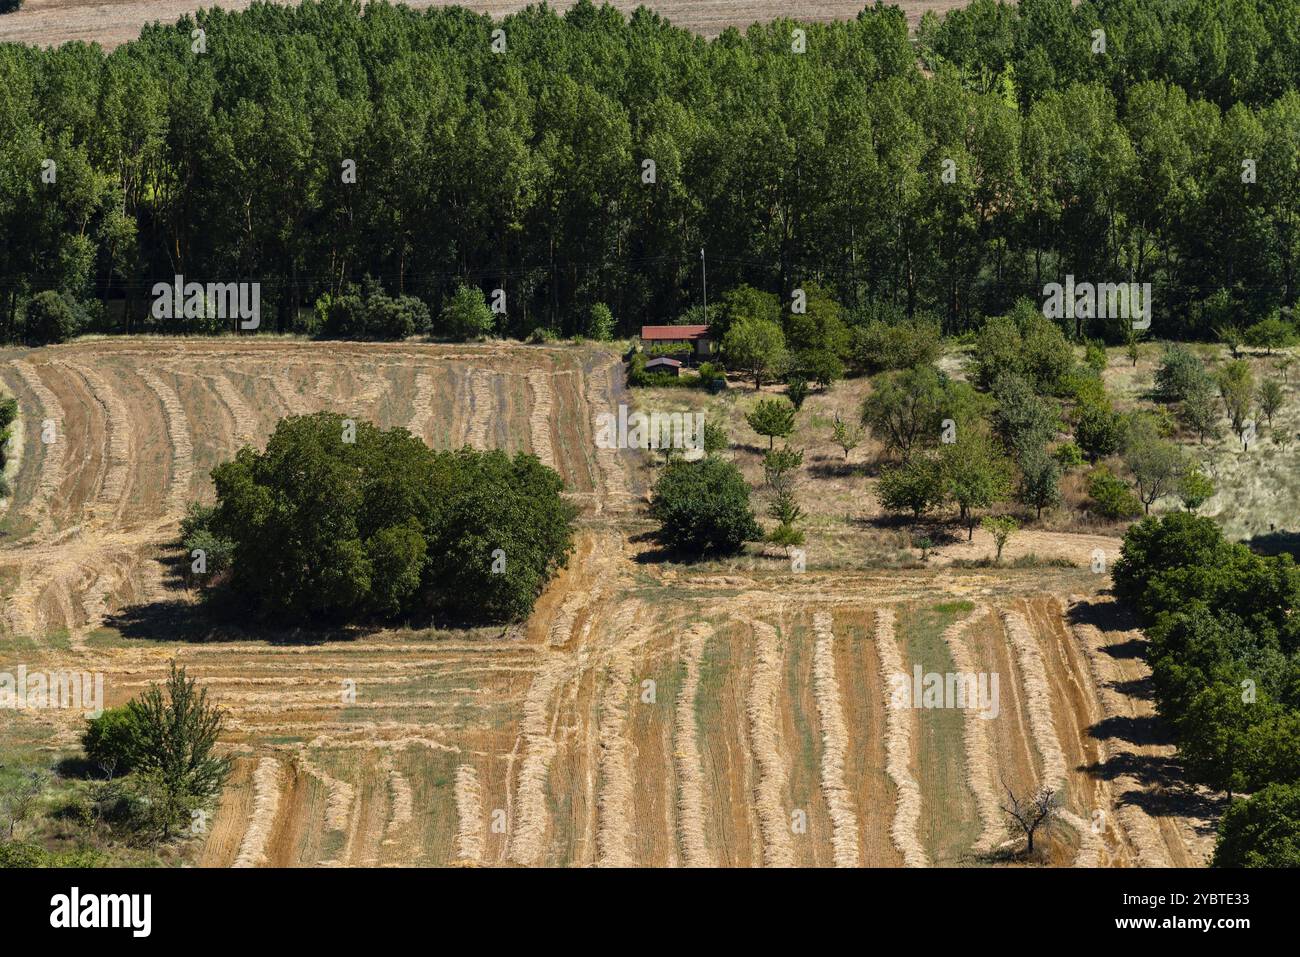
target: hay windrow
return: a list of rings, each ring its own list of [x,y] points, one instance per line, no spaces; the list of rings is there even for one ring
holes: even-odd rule
[[[412,820],[413,806],[413,793],[409,783],[403,774],[391,766],[393,752],[387,752],[385,756],[390,798],[390,814],[385,826],[384,844],[397,843],[397,833]]]
[[[276,758],[265,757],[260,759],[253,776],[254,795],[252,816],[233,867],[253,867],[267,864],[267,848],[279,808],[284,769]]]
[[[919,840],[919,825],[922,803],[920,789],[911,772],[911,743],[913,720],[911,709],[894,706],[891,700],[886,707],[887,736],[886,740],[887,770],[897,790],[897,804],[891,835],[894,845],[903,856],[906,867],[929,867],[928,857]],[[884,607],[877,610],[875,641],[884,688],[892,687],[893,676],[905,673],[901,656],[895,636],[895,614],[892,608]]]
[[[312,761],[306,749],[300,747],[295,755],[295,761],[303,771],[320,782],[325,787],[327,795],[325,821],[326,829],[332,831],[346,831],[354,802],[355,790],[351,784],[333,777]]]
[[[1100,838],[1089,823],[1064,806],[1067,769],[1052,711],[1050,691],[1042,651],[1023,616],[1009,609],[1002,609],[1001,614],[1006,631],[1018,656],[1032,736],[1043,763],[1042,786],[1058,792],[1063,801],[1058,815],[1077,832],[1080,838],[1080,846],[1075,866],[1097,866],[1102,849]]]
[[[190,496],[190,488],[194,467],[193,447],[187,418],[183,407],[175,391],[151,371],[142,367],[136,370],[141,378],[161,402],[167,422],[168,438],[172,448],[172,472],[166,498],[166,513],[169,517],[183,515]]]
[[[487,449],[494,446],[488,442],[488,436],[493,416],[503,414],[505,410],[497,410],[492,389],[493,374],[487,370],[470,368],[467,373],[469,382],[471,415],[466,442],[477,449]]]
[[[787,782],[786,769],[780,753],[777,731],[776,700],[781,681],[782,647],[776,628],[760,620],[747,620],[755,636],[755,661],[748,696],[747,706],[754,752],[760,771],[756,789],[760,826],[764,844],[764,864],[770,867],[792,867],[795,863],[790,827],[783,803]]]
[[[859,829],[851,794],[844,781],[845,758],[849,745],[849,740],[835,667],[834,638],[831,614],[818,612],[813,616],[816,641],[813,666],[814,690],[823,735],[822,784],[832,823],[832,842],[835,865],[839,867],[856,867],[860,865],[859,844]]]
[[[43,382],[32,363],[22,360],[16,360],[11,363],[28,388],[35,394],[40,406],[33,418],[39,430],[47,420],[54,424],[56,440],[48,444],[40,443],[43,451],[39,481],[28,508],[34,513],[39,515],[40,530],[48,531],[52,524],[51,506],[53,498],[57,493],[65,478],[65,444],[63,432],[66,427],[65,413],[57,397]]]
[[[679,825],[683,857],[688,867],[711,867],[714,862],[709,852],[705,829],[705,782],[698,744],[698,731],[696,721],[696,701],[700,679],[700,667],[706,641],[714,634],[714,628],[698,623],[687,632],[682,641],[685,675],[676,704],[676,757],[679,785]]]
[[[1103,709],[1108,718],[1131,717],[1136,714],[1130,700],[1115,688],[1115,681],[1124,679],[1114,669],[1114,659],[1102,652],[1106,642],[1101,632],[1090,623],[1072,624],[1071,631],[1088,661]],[[1172,867],[1167,849],[1156,822],[1135,803],[1125,802],[1116,806],[1115,813],[1124,834],[1137,851],[1139,865],[1145,867]],[[1143,784],[1131,773],[1123,772],[1111,781],[1111,787],[1120,793],[1145,790]],[[1102,742],[1107,759],[1115,757],[1120,751],[1109,738]]]
[[[996,762],[989,739],[987,723],[974,708],[967,708],[963,721],[966,769],[968,784],[975,798],[982,826],[981,834],[972,848],[977,852],[991,852],[1002,840],[1005,833],[999,795],[994,782],[994,766]],[[963,635],[971,624],[992,613],[987,606],[980,605],[967,617],[955,622],[944,631],[943,637],[957,672],[972,675],[978,673]]]
[[[530,442],[532,451],[544,464],[554,466],[555,462],[551,432],[551,420],[553,412],[553,396],[549,372],[534,371],[528,373],[527,379],[532,395],[532,406],[529,416]]]
[[[114,521],[119,518],[126,504],[127,487],[130,478],[133,445],[131,432],[134,422],[128,407],[112,384],[96,369],[85,363],[60,360],[58,364],[75,371],[87,384],[92,397],[103,409],[108,434],[107,465],[95,502],[90,508],[91,516],[100,521]]]
[[[548,708],[551,697],[560,685],[564,671],[562,659],[544,661],[525,698],[522,730],[526,751],[520,770],[516,793],[516,819],[513,823],[509,845],[509,857],[517,863],[527,865],[535,863],[541,855],[544,839],[549,826],[549,814],[546,804],[546,781],[557,746],[549,734]]]
[[[478,864],[482,863],[484,822],[480,783],[475,767],[470,764],[461,764],[457,768],[454,792],[458,818],[457,831],[457,852],[460,862]]]
[[[600,818],[597,833],[600,866],[632,867],[632,826],[629,811],[633,801],[633,783],[631,769],[631,747],[624,735],[626,723],[626,703],[632,681],[632,661],[624,648],[618,648],[605,670],[605,686],[601,697],[599,724],[601,786],[598,801]]]
[[[244,445],[254,445],[259,437],[258,419],[253,413],[244,399],[225,374],[219,372],[210,379],[219,399],[231,415],[235,428],[236,441]]]

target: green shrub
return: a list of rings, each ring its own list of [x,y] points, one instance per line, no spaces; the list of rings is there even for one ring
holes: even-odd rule
[[[695,461],[674,458],[664,469],[654,487],[650,508],[650,516],[660,524],[660,541],[674,550],[692,555],[731,554],[741,550],[745,542],[758,540],[763,536],[750,506],[750,490],[739,470],[733,463],[714,455]]]
[[[80,329],[82,316],[71,296],[47,290],[34,296],[27,306],[24,329],[26,341],[33,345],[54,344],[64,342],[76,335]]]
[[[1099,467],[1092,472],[1088,480],[1088,491],[1091,501],[1090,506],[1098,514],[1108,519],[1117,520],[1134,518],[1142,514],[1143,510],[1142,504],[1126,483],[1104,467]]]
[[[88,758],[103,770],[111,770],[115,775],[125,774],[133,769],[139,757],[142,738],[136,720],[128,706],[103,711],[98,717],[89,720],[81,739],[81,744]]]
[[[495,328],[494,317],[481,290],[476,286],[462,284],[446,302],[439,316],[435,332],[450,339],[462,341],[492,334]]]

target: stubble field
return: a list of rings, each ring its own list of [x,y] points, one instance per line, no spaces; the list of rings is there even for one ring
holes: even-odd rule
[[[229,712],[225,741],[236,767],[213,820],[185,853],[200,865],[952,865],[1008,863],[1002,789],[1060,788],[1066,809],[1039,862],[1060,865],[1200,865],[1209,849],[1214,802],[1179,782],[1147,696],[1140,632],[1129,630],[1088,568],[818,568],[797,572],[775,557],[679,566],[655,551],[641,507],[654,468],[636,453],[596,449],[592,421],[624,400],[616,357],[593,347],[440,346],[131,338],[0,352],[0,382],[21,401],[23,444],[0,546],[0,669],[102,671],[110,707],[135,696],[177,659]],[[176,575],[175,530],[187,500],[211,498],[208,470],[245,443],[262,444],[279,417],[321,408],[409,428],[439,448],[468,444],[533,451],[560,470],[582,509],[576,553],[523,627],[455,631],[410,627],[320,634],[241,631],[209,621]],[[922,671],[998,674],[998,716],[986,721],[974,710],[889,708],[890,675]],[[5,717],[7,746],[57,756],[75,754],[80,715],[50,710]]]
[[[0,40],[52,46],[72,40],[95,42],[109,50],[136,37],[145,24],[156,21],[169,23],[212,3],[193,0],[27,0],[19,12],[0,17]],[[750,24],[788,15],[809,23],[854,18],[867,4],[866,0],[801,0],[795,5],[772,0],[611,0],[612,5],[627,14],[643,5],[669,19],[673,24],[712,37],[732,26],[743,29]],[[527,0],[464,0],[456,5],[498,18],[527,7]],[[914,24],[928,9],[940,13],[960,5],[960,0],[903,0],[898,4]],[[230,11],[245,9],[252,0],[229,0],[218,5]],[[417,9],[450,4],[425,0],[411,0],[408,5]],[[561,11],[573,5],[572,1],[560,0],[549,5]]]

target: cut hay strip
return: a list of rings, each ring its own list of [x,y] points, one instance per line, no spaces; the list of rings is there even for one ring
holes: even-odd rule
[[[627,473],[619,450],[615,448],[598,448],[594,451],[600,474],[596,483],[602,495],[596,502],[596,511],[600,512],[606,503],[627,503],[632,497]],[[587,376],[585,403],[586,428],[594,428],[595,415],[600,412],[615,413],[613,377],[614,360]]]
[[[455,799],[458,817],[457,839],[458,857],[462,863],[482,863],[484,820],[480,786],[477,771],[472,764],[460,764],[457,769],[455,784]]]
[[[389,765],[388,769],[388,780],[390,795],[390,814],[385,826],[385,844],[396,843],[395,833],[411,821],[413,810],[413,794],[409,783],[403,774]],[[385,756],[390,763],[392,759],[391,753]]]
[[[227,408],[234,422],[236,440],[241,446],[255,444],[258,440],[260,432],[258,419],[252,412],[242,395],[224,373],[218,373],[211,380],[214,390],[222,404]]]
[[[1063,800],[1058,815],[1077,832],[1080,838],[1080,847],[1074,866],[1097,866],[1103,845],[1089,823],[1064,806],[1067,777],[1066,763],[1053,717],[1050,690],[1041,648],[1023,616],[1009,609],[1002,609],[1001,614],[1005,628],[1018,655],[1032,736],[1043,763],[1042,786],[1057,792]]]
[[[270,383],[273,394],[285,409],[288,416],[297,416],[309,414],[314,411],[312,401],[301,394],[293,387],[293,383],[288,378],[288,374],[285,368],[281,367],[274,374],[260,377]]]
[[[320,782],[325,787],[327,794],[325,822],[326,829],[332,831],[347,831],[355,796],[355,790],[352,785],[332,776],[311,760],[306,749],[300,747],[295,756],[296,761],[303,771]]]
[[[624,735],[626,723],[626,701],[632,680],[632,662],[625,649],[619,648],[606,669],[606,680],[601,699],[599,725],[601,786],[598,801],[600,817],[597,838],[600,867],[629,867],[633,865],[631,816],[629,810],[633,800],[633,786],[629,744]]]
[[[353,404],[357,406],[359,414],[363,417],[373,419],[378,419],[377,410],[373,408],[387,395],[391,388],[392,384],[388,377],[380,373],[366,369],[356,373],[363,383],[363,388],[355,397]]]
[[[233,866],[242,868],[259,866],[267,863],[267,848],[279,808],[283,774],[282,766],[277,759],[269,757],[261,758],[253,775],[254,794],[252,815]]]
[[[427,441],[427,433],[434,416],[433,401],[435,387],[433,375],[422,371],[417,373],[414,394],[412,398],[412,415],[406,427],[415,436]]]
[[[993,767],[996,762],[988,733],[988,723],[974,708],[968,707],[965,711],[963,723],[967,782],[975,798],[982,825],[981,833],[973,847],[974,851],[986,853],[998,846],[1005,836],[1004,817],[1000,803],[1000,796],[994,783]],[[991,613],[989,607],[980,605],[967,617],[955,622],[946,629],[943,635],[956,671],[963,674],[972,675],[978,673],[963,635],[971,624]]]
[[[562,661],[555,660],[544,663],[532,684],[524,703],[522,731],[526,746],[526,753],[521,766],[516,793],[516,816],[509,845],[509,857],[517,863],[527,865],[535,863],[541,855],[549,821],[546,797],[546,786],[550,764],[557,750],[554,740],[550,737],[547,710],[549,701],[561,682]]]
[[[700,666],[706,641],[714,634],[713,627],[697,623],[683,636],[683,657],[685,676],[676,704],[676,757],[679,785],[679,822],[683,855],[688,867],[711,867],[714,862],[708,850],[705,829],[705,782],[701,757],[698,747],[698,733],[696,721],[696,700],[700,679]]]
[[[553,395],[551,385],[551,373],[540,371],[528,372],[527,380],[532,394],[532,407],[529,414],[530,440],[532,452],[545,464],[553,467],[555,463],[551,432],[551,419],[553,412]]]
[[[921,795],[919,786],[911,774],[911,738],[913,715],[910,708],[895,707],[891,697],[886,709],[886,769],[897,790],[897,805],[890,838],[903,856],[905,867],[929,867],[928,857],[919,840],[919,823],[921,811]],[[883,607],[877,610],[875,642],[886,694],[893,684],[894,676],[905,673],[895,634],[895,615],[892,608]]]
[[[814,629],[816,636],[813,667],[814,690],[823,736],[821,778],[832,824],[832,845],[836,867],[860,867],[859,828],[851,794],[844,781],[844,768],[849,740],[835,668],[834,643],[831,614],[818,611],[814,616]]]
[[[34,367],[26,360],[14,360],[13,366],[29,389],[35,394],[40,407],[32,417],[39,431],[47,420],[53,422],[56,440],[48,445],[41,441],[40,447],[43,451],[39,481],[28,508],[40,515],[40,531],[48,530],[53,521],[50,511],[52,501],[64,481],[64,455],[66,444],[64,411],[58,399],[40,378]]]
[[[469,369],[467,373],[471,395],[471,417],[466,442],[478,450],[491,448],[488,441],[488,433],[495,408],[495,404],[491,386],[494,378],[490,371],[481,369]]]
[[[755,658],[748,695],[747,708],[751,729],[751,738],[760,773],[756,787],[757,806],[764,845],[764,864],[769,867],[789,867],[795,864],[790,826],[783,803],[787,782],[786,770],[780,754],[777,730],[776,699],[780,688],[782,649],[777,630],[765,622],[748,619],[756,640]]]
[[[90,510],[95,518],[115,520],[125,506],[127,484],[130,477],[132,444],[131,440],[132,416],[127,406],[113,386],[94,367],[76,362],[60,362],[59,364],[72,369],[85,380],[95,400],[103,408],[108,436],[107,467],[95,501]]]
[[[1125,718],[1137,716],[1141,712],[1131,706],[1131,700],[1116,689],[1115,682],[1125,680],[1115,667],[1115,659],[1102,651],[1107,643],[1103,634],[1092,624],[1080,623],[1071,626],[1071,630],[1088,661],[1104,712],[1108,718]],[[1171,867],[1172,863],[1158,825],[1137,803],[1126,802],[1117,806],[1115,812],[1121,829],[1137,852],[1139,865],[1143,867]],[[1118,793],[1144,792],[1144,785],[1131,773],[1122,773],[1111,780],[1111,788]],[[1102,745],[1106,758],[1113,758],[1122,751],[1108,739],[1104,739]]]
[[[167,517],[178,517],[184,514],[189,497],[189,492],[194,468],[193,447],[187,417],[175,390],[148,369],[140,368],[136,371],[149,388],[158,398],[163,407],[167,422],[168,436],[172,449],[172,472],[167,493],[166,510]]]

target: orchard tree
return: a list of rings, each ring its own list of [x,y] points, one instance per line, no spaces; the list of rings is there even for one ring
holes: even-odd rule
[[[752,317],[742,317],[735,321],[728,330],[723,340],[723,353],[728,363],[747,371],[753,376],[756,390],[761,389],[763,379],[784,361],[786,351],[784,335],[779,324],[768,320]]]
[[[752,429],[758,434],[769,438],[769,449],[774,448],[774,438],[779,437],[785,438],[793,434],[795,422],[795,409],[791,404],[783,399],[761,399],[750,412],[746,414],[746,420]]]
[[[1285,402],[1283,387],[1276,379],[1269,378],[1261,382],[1257,394],[1257,399],[1260,409],[1264,413],[1270,427],[1272,426],[1273,418]]]
[[[1010,490],[1010,465],[987,436],[972,430],[964,430],[957,437],[955,442],[942,446],[940,453],[941,472],[945,498],[957,503],[959,511],[959,520],[967,526],[968,540],[972,540],[977,510],[987,509],[1006,498]]]
[[[942,469],[937,459],[928,455],[916,454],[898,466],[882,469],[878,484],[878,493],[882,506],[889,511],[910,512],[915,520],[944,501],[944,486]]]
[[[995,546],[995,562],[1000,564],[1004,548],[1012,536],[1019,528],[1019,523],[1009,516],[985,516],[981,521],[981,527],[993,537]]]
[[[1044,448],[1039,448],[1030,451],[1021,457],[1019,464],[1021,475],[1017,493],[1018,500],[1025,505],[1036,509],[1036,518],[1041,519],[1043,509],[1057,507],[1061,501],[1060,481],[1061,477],[1060,467],[1055,457]]]

